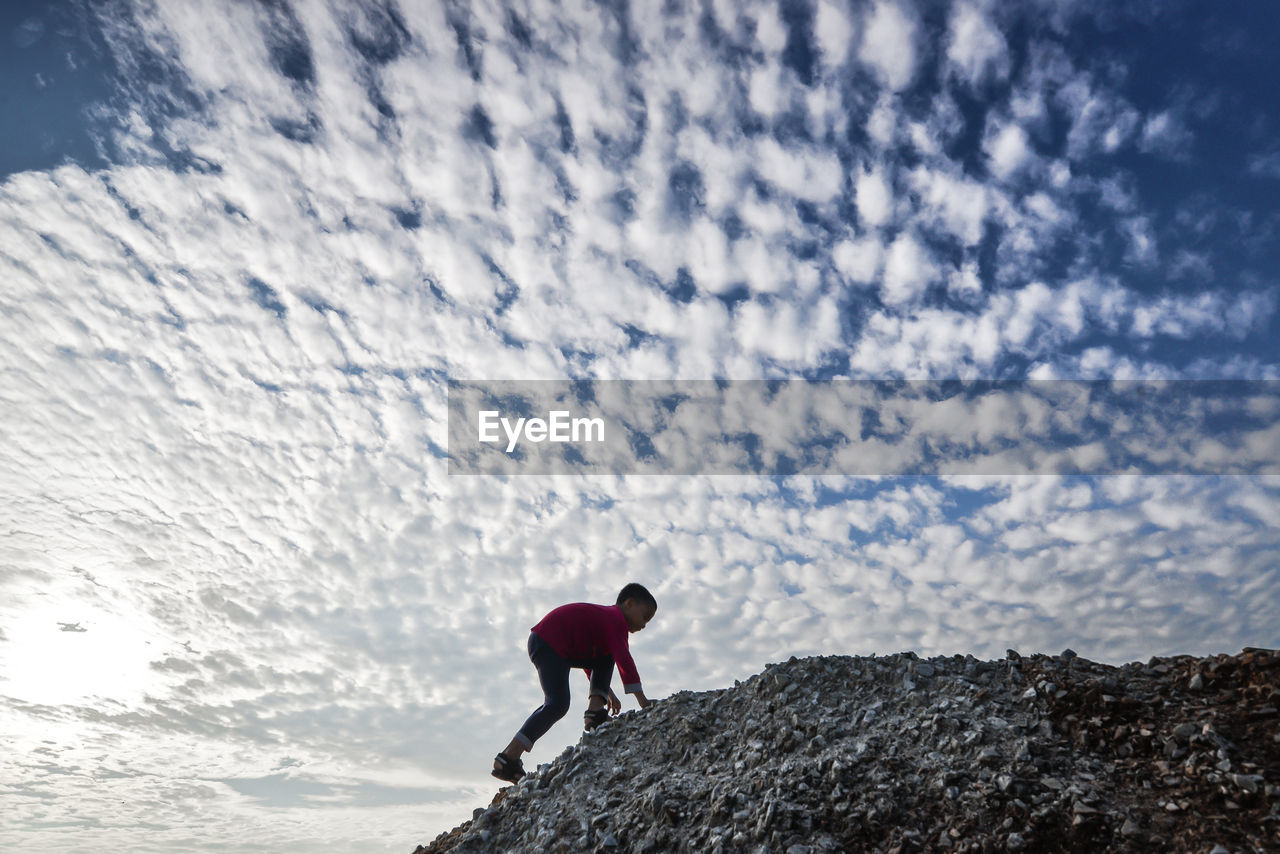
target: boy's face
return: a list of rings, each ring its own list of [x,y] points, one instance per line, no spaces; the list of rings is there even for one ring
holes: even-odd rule
[[[622,603],[621,608],[628,624],[629,632],[634,633],[643,629],[656,613],[656,608],[642,603],[634,599],[628,598]]]

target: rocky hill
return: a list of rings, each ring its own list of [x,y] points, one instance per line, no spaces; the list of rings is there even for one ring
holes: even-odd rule
[[[622,714],[497,796],[469,821],[413,852],[769,852],[785,854],[850,851],[1055,852],[1135,851],[1280,852],[1280,652],[1248,648],[1236,656],[1159,658],[1115,667],[1078,658],[1070,649],[1057,656],[1007,654],[1000,662],[961,657],[921,659],[911,652],[886,656],[791,658],[723,691],[674,694],[644,711]]]

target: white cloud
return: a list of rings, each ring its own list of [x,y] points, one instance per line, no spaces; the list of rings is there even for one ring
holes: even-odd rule
[[[989,133],[983,144],[991,165],[992,172],[1000,179],[1007,179],[1017,171],[1032,156],[1026,132],[1016,123],[998,124],[989,129]]]
[[[867,119],[867,132],[872,141],[882,148],[886,148],[892,144],[898,119],[896,105],[893,98],[886,93],[877,102]]]
[[[758,66],[751,72],[748,93],[749,102],[752,109],[768,118],[774,117],[785,105],[785,99],[788,94],[784,84],[780,66],[772,64]]]
[[[912,308],[907,316],[887,313],[872,315],[852,359],[856,375],[874,377],[888,375],[916,378],[944,376],[985,377],[999,355],[1016,351],[1034,359],[1048,357],[1054,361],[1041,368],[1067,377],[1107,375],[1098,362],[1080,365],[1057,360],[1062,347],[1082,337],[1087,331],[1105,325],[1118,329],[1128,323],[1134,308],[1119,286],[1083,279],[1056,290],[1038,281],[1016,290],[983,295],[976,268],[971,263],[945,273],[948,288],[971,304],[975,310],[929,309]],[[923,279],[923,263],[903,265]],[[1153,313],[1171,323],[1169,308],[1156,308]],[[908,287],[896,293],[905,299],[916,291]],[[931,266],[926,276],[945,275]],[[897,309],[895,301],[885,296],[891,312]],[[1111,361],[1119,369],[1128,367]],[[904,252],[904,259],[916,257]]]
[[[712,293],[721,293],[731,286],[737,272],[735,266],[730,264],[730,249],[726,236],[714,223],[702,219],[695,223],[689,230],[685,239],[685,251],[680,254],[686,259],[690,272],[700,284]]]
[[[1184,161],[1190,160],[1193,135],[1177,115],[1168,110],[1150,116],[1142,125],[1140,146],[1143,151],[1156,153],[1173,160]]]
[[[771,53],[777,53],[785,47],[787,35],[785,26],[776,8],[768,8],[760,13],[756,19],[756,36],[762,46]]]
[[[1247,162],[1247,170],[1250,175],[1272,178],[1280,178],[1280,151],[1263,154],[1257,154],[1250,157]]]
[[[843,64],[847,56],[854,34],[853,28],[847,14],[847,5],[841,0],[821,0],[817,4],[814,26],[814,33],[825,62],[831,66],[838,66]]]
[[[1128,242],[1126,257],[1131,262],[1144,265],[1151,265],[1157,260],[1158,252],[1153,229],[1149,220],[1145,217],[1132,217],[1123,221],[1122,226]]]
[[[971,85],[979,85],[988,77],[1003,80],[1009,74],[1009,60],[1007,43],[999,31],[980,9],[967,2],[960,2],[953,7],[949,28],[949,41],[947,49],[947,58],[961,78]]]
[[[737,272],[755,293],[774,293],[790,291],[794,285],[793,260],[781,245],[754,238],[744,238],[734,243],[733,252]]]
[[[1133,137],[1141,117],[1122,97],[1106,90],[1096,90],[1089,79],[1081,74],[1064,85],[1057,93],[1057,99],[1072,113],[1072,124],[1067,136],[1067,149],[1070,159],[1078,161],[1097,152],[1113,153]]]
[[[895,238],[887,250],[884,266],[882,296],[886,303],[897,304],[911,301],[921,295],[926,287],[937,278],[937,270],[927,250],[907,231]]]
[[[977,244],[982,238],[984,221],[988,213],[987,190],[983,185],[971,180],[922,166],[914,170],[909,177],[909,181],[921,202],[923,217],[937,223],[945,230],[969,246]]]
[[[758,173],[779,188],[799,198],[817,202],[825,202],[841,192],[843,183],[843,169],[835,153],[811,148],[785,148],[771,137],[765,137],[756,144],[754,162]]]
[[[940,376],[966,378],[983,376],[1000,352],[1001,341],[996,319],[989,314],[977,316],[951,311],[929,309],[916,311],[906,318],[878,312],[870,318],[858,345],[851,356],[851,370],[855,376],[878,377],[892,376],[913,379],[933,378]]]
[[[932,127],[928,122],[923,121],[907,122],[907,134],[914,148],[926,157],[935,158],[942,153],[942,142],[936,128]]]
[[[1053,292],[1042,283],[1034,282],[1016,292],[1011,299],[1002,297],[1000,301],[1009,307],[1003,318],[1003,333],[1009,345],[1021,349],[1026,346],[1035,328],[1054,300]]]
[[[860,219],[869,227],[879,227],[887,224],[891,220],[893,211],[893,196],[889,181],[882,167],[875,166],[859,172],[855,180],[855,201]]]
[[[803,309],[787,304],[769,307],[751,301],[739,309],[735,323],[741,341],[767,359],[786,364],[811,363],[818,360],[824,353],[838,347],[840,330],[838,314],[833,301],[828,299]]]
[[[832,249],[832,260],[837,270],[852,282],[864,284],[873,282],[880,268],[882,249],[878,239],[868,236],[854,241],[848,240],[841,241]]]
[[[1028,212],[1049,225],[1059,225],[1069,220],[1069,216],[1057,202],[1048,194],[1044,192],[1036,192],[1026,197],[1024,204]]]
[[[914,77],[916,61],[916,24],[896,3],[879,0],[865,24],[858,57],[874,69],[889,89],[896,92],[905,89]]]
[[[1129,314],[1132,334],[1142,337],[1166,336],[1179,339],[1187,339],[1206,334],[1218,334],[1241,339],[1259,329],[1274,310],[1274,298],[1269,293],[1255,292],[1245,292],[1230,297],[1216,292],[1187,295],[1166,295],[1135,304]]]
[[[808,124],[811,136],[816,139],[840,138],[847,136],[851,117],[847,110],[843,107],[841,94],[836,87],[828,85],[821,85],[813,88],[805,95],[804,101],[808,114]]]
[[[966,297],[981,293],[982,286],[977,265],[972,262],[967,262],[958,269],[953,270],[948,278],[948,289],[957,296]]]
[[[675,155],[692,163],[697,167],[701,175],[705,205],[711,216],[720,216],[733,207],[741,197],[743,187],[752,165],[748,147],[716,139],[702,127],[693,124],[678,133]]]

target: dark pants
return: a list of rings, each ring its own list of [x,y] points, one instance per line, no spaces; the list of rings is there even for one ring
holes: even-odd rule
[[[528,642],[529,656],[537,670],[545,701],[526,721],[515,737],[528,749],[560,719],[567,713],[570,705],[569,672],[571,668],[583,668],[590,671],[590,694],[607,698],[614,665],[613,656],[607,655],[593,659],[564,659],[548,643],[535,633],[531,633]]]

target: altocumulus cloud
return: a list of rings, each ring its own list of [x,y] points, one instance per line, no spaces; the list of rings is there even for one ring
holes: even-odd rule
[[[1278,482],[1273,478],[509,478],[446,476],[446,378],[1275,377],[1275,219],[1253,185],[1273,174],[1271,141],[1236,132],[1207,79],[1174,99],[1134,85],[1127,12],[1102,11],[1117,39],[1080,53],[1073,28],[1093,27],[1089,5],[1053,4],[1051,11],[965,1],[941,8],[891,2],[766,4],[115,3],[90,10],[118,77],[110,111],[95,113],[110,165],[11,173],[0,188],[0,391],[3,395],[0,715],[14,745],[2,758],[3,848],[174,850],[402,850],[466,816],[490,791],[486,762],[539,699],[521,643],[540,613],[566,600],[606,601],[627,580],[649,583],[661,608],[635,649],[652,693],[722,685],[794,652],[1001,653],[1005,647],[1062,648],[1105,661],[1275,643]],[[1241,146],[1234,174],[1196,168],[1217,144]],[[540,744],[533,761],[550,759],[569,736],[566,725]]]

